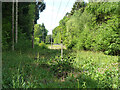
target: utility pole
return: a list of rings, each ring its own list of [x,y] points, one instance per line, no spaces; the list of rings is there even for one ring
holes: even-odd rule
[[[14,52],[14,0],[13,0],[12,11],[12,49]]]

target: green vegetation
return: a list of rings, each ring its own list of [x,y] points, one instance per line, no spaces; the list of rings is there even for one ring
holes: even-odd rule
[[[42,12],[46,6],[44,2],[34,3],[25,3],[21,2],[17,5],[19,6],[18,10],[19,14],[18,27],[18,42],[14,42],[16,38],[15,30],[10,30],[14,26],[13,22],[18,20],[11,20],[13,16],[11,15],[12,11],[12,3],[3,3],[2,9],[3,13],[2,24],[3,28],[2,33],[2,51],[3,49],[2,56],[2,87],[5,88],[106,88],[110,89],[119,87],[118,75],[119,69],[118,65],[120,65],[118,57],[120,56],[120,26],[118,22],[119,13],[118,15],[119,7],[120,3],[116,2],[111,2],[113,3],[108,2],[90,3],[78,2],[74,3],[73,7],[70,13],[67,13],[61,21],[60,19],[59,25],[53,31],[53,35],[51,39],[51,35],[47,35],[47,30],[44,25],[37,24],[37,20],[39,19],[39,12]],[[62,47],[60,45],[62,41],[63,39],[63,59],[62,57],[60,48]],[[52,39],[53,45],[50,45]],[[13,51],[13,45],[16,48]]]
[[[50,44],[47,44],[48,48],[51,49],[61,49],[61,45],[52,45],[52,48]],[[64,47],[63,45],[63,49],[66,49],[65,45]]]
[[[36,3],[34,2],[27,2],[29,3],[22,2],[18,3],[18,8],[19,6],[18,11],[19,15],[18,16],[18,34],[17,35],[14,35],[16,33],[15,29],[17,28],[14,28],[14,32],[12,34],[12,30],[11,30],[13,22],[12,21],[12,3],[8,2],[3,2],[2,5],[2,12],[3,10],[2,15],[2,50],[5,51],[12,50],[12,44],[14,47],[12,40],[13,42],[13,38],[17,38],[16,37],[18,35],[18,43],[15,43],[15,50],[24,49],[22,50],[30,49],[28,48],[32,47],[32,42],[34,35],[34,24],[37,24],[37,20],[39,19],[39,12],[42,12],[45,8],[45,3],[43,2]],[[15,19],[14,22],[16,21]],[[13,35],[14,37],[12,37]],[[15,5],[16,7],[16,4]],[[15,7],[14,8],[15,10]]]
[[[75,52],[66,50],[64,50],[64,57],[63,61],[61,61],[60,54],[60,50],[41,49],[41,48],[36,47],[36,49],[32,49],[25,52],[4,52],[3,55],[3,63],[2,61],[3,67],[3,88],[79,88],[117,88],[118,86],[118,57],[116,56],[108,56],[103,54],[103,53],[87,51],[78,51],[76,56],[76,50]]]
[[[86,4],[82,3],[79,2],[79,3],[76,2],[73,7],[72,11],[68,14],[59,22],[59,26],[54,29],[53,32],[54,43],[60,43],[61,38],[68,49],[84,50],[101,51],[102,51],[106,54],[111,55],[119,55],[120,49],[120,40],[119,35],[120,37],[120,32],[118,20],[119,15],[118,13],[119,7],[119,3],[117,2],[108,2],[90,3]]]
[[[38,43],[44,42],[45,43],[46,42],[46,38],[48,31],[48,29],[47,31],[43,23],[41,26],[40,24],[36,24],[34,27],[34,34],[35,40],[35,44],[40,44]]]

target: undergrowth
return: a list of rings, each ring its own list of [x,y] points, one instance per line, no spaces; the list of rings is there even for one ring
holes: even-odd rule
[[[25,52],[21,51],[11,52],[3,52],[2,63],[3,64],[2,73],[3,79],[2,84],[3,88],[117,88],[118,86],[118,64],[119,66],[118,60],[118,56],[109,56],[99,52],[83,51],[77,51],[73,52],[73,51],[64,50],[64,56],[62,60],[61,59],[60,54],[60,50],[41,49],[35,48],[34,50],[32,49]]]

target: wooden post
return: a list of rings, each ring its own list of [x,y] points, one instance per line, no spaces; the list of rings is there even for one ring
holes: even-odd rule
[[[63,43],[62,45],[63,41],[61,39],[61,61],[63,61]]]
[[[52,33],[51,35],[51,50],[52,48]]]

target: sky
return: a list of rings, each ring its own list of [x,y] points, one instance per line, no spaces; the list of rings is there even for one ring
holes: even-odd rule
[[[44,11],[40,13],[40,16],[38,17],[40,17],[38,21],[37,20],[37,24],[42,24],[43,22],[46,28],[49,32],[48,31],[48,35],[51,34],[53,29],[59,25],[59,21],[64,17],[66,13],[71,11],[72,8],[74,3],[75,3],[76,0],[44,0],[45,4],[46,2],[46,7]]]

